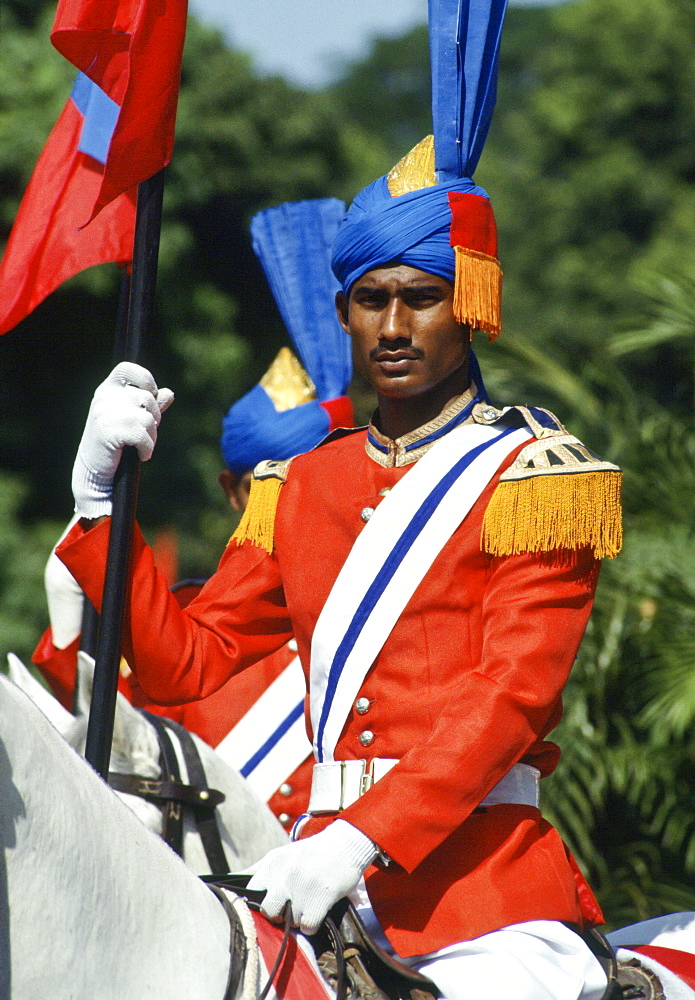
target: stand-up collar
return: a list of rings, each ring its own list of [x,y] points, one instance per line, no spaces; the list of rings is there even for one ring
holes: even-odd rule
[[[378,430],[372,420],[369,424],[365,448],[368,456],[383,467],[401,467],[415,462],[422,457],[439,438],[460,424],[468,422],[491,423],[499,417],[500,411],[481,401],[478,388],[472,381],[470,387],[435,418],[422,426],[397,439],[388,438]]]

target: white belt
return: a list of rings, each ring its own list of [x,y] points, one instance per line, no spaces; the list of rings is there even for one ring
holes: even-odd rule
[[[318,763],[313,766],[312,782],[308,813],[312,815],[338,812],[353,803],[399,761],[391,758],[373,758],[369,763],[365,760],[353,760]],[[528,805],[538,807],[539,801],[539,782],[540,772],[533,766],[517,762],[478,805],[484,807],[500,804]]]

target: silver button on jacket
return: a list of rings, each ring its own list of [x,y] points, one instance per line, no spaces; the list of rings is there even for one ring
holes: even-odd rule
[[[360,515],[361,519],[366,522],[370,519],[374,512],[374,508],[367,506],[362,509]]]
[[[358,714],[362,715],[366,714],[369,710],[371,704],[369,699],[363,696],[358,698],[355,704],[355,708]]]
[[[369,730],[366,730],[361,733],[359,737],[359,741],[362,746],[369,746],[373,741],[375,737],[373,732]]]

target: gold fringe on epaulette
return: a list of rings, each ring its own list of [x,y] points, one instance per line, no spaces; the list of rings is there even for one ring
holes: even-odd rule
[[[471,332],[479,329],[488,333],[488,340],[492,341],[498,337],[501,331],[501,312],[502,272],[498,260],[481,252],[455,246],[454,312],[457,320],[470,326]]]
[[[280,492],[284,480],[274,477],[257,480],[252,480],[248,504],[236,530],[229,541],[236,541],[239,545],[246,540],[272,554],[274,546],[274,531],[276,511]]]
[[[510,555],[522,553],[591,547],[597,558],[610,558],[617,555],[622,545],[622,522],[620,498],[622,474],[618,471],[597,471],[583,473],[542,475],[499,483],[486,510],[482,530],[481,543],[483,550],[492,555]]]

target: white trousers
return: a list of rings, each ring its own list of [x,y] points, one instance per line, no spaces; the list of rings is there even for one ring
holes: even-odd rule
[[[404,963],[426,975],[439,989],[445,1000],[581,1000],[601,1000],[608,981],[600,965],[580,936],[559,922],[542,920],[519,923],[442,949],[432,954],[403,959],[396,954],[386,938],[366,897],[362,884],[351,897],[367,927],[381,946]]]

